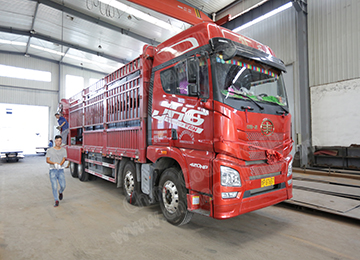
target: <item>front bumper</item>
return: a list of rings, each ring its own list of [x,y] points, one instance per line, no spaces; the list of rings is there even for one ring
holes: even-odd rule
[[[23,152],[17,151],[19,152],[2,152],[0,155],[0,159],[13,159],[11,158],[18,159],[23,159],[24,157]]]
[[[222,155],[219,155],[214,161],[214,172],[213,209],[213,217],[219,219],[231,218],[239,215],[245,213],[273,205],[288,199],[292,198],[292,182],[288,182],[293,176],[287,176],[288,166],[291,161],[292,157],[290,156],[275,164],[270,165],[266,163],[246,165],[244,161],[234,159],[234,158]],[[220,166],[227,166],[239,172],[241,180],[241,187],[226,187],[221,185],[221,179]],[[236,198],[224,199],[222,195],[224,193],[238,192]],[[265,179],[270,179],[274,182],[270,184],[264,184]]]

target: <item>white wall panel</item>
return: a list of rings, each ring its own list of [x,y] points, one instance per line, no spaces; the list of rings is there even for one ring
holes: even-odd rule
[[[360,96],[360,79],[354,79],[311,88],[312,127],[313,143],[314,146],[349,146],[352,144],[360,144],[360,137],[359,133],[360,125],[359,114],[360,108],[360,104],[359,100]]]

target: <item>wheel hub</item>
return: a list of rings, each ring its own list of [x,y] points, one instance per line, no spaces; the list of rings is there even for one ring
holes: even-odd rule
[[[75,166],[73,162],[70,162],[70,169],[71,173],[73,173],[75,169]]]
[[[178,208],[179,200],[178,191],[176,186],[173,182],[168,180],[164,183],[162,191],[162,196],[164,205],[167,211],[172,214],[176,212]]]
[[[78,164],[78,174],[80,177],[83,173],[83,171],[82,164]]]
[[[134,179],[134,177],[132,173],[131,172],[127,172],[125,175],[124,182],[124,187],[126,191],[126,192],[129,196],[133,193],[135,184]]]

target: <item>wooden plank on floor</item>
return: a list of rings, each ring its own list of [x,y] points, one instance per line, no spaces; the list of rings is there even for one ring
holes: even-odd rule
[[[293,189],[293,198],[290,200],[293,202],[298,202],[304,205],[321,210],[323,209],[329,211],[340,213],[344,213],[349,212],[354,209],[360,206],[360,201],[358,200],[350,199],[331,195],[318,193],[317,192],[301,190],[297,189]]]
[[[295,189],[297,188],[304,189],[311,189],[339,195],[349,196],[360,199],[360,188],[352,187],[341,185],[332,184],[316,182],[308,181],[297,180],[293,180],[293,184]]]
[[[354,218],[359,219],[360,219],[360,207],[358,207],[356,208],[351,210],[343,214],[345,215],[345,216]]]
[[[343,178],[330,176],[318,175],[314,175],[299,173],[293,173],[293,177],[294,179],[305,180],[310,180],[327,183],[337,183],[345,185],[360,187],[360,180],[355,179]]]

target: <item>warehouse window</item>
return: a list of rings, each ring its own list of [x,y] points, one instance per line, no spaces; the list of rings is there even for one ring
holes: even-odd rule
[[[39,81],[50,82],[51,82],[51,72],[36,70],[17,67],[5,65],[0,64],[0,77],[6,77],[22,79]]]
[[[83,90],[84,86],[84,78],[80,76],[68,75],[66,75],[66,81],[65,94],[66,98],[69,98],[73,96]]]

